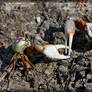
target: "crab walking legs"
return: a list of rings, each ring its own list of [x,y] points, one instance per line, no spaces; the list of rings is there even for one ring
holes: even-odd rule
[[[85,0],[83,0],[83,3],[82,0],[80,0],[80,3],[79,1],[76,7],[77,8],[81,7],[81,10],[84,6]],[[81,3],[82,1],[82,5]]]
[[[71,19],[66,21],[65,25],[64,29],[65,27],[65,38],[66,36],[65,43],[66,48],[67,47],[68,37],[69,39],[69,48],[68,55],[70,55],[70,54],[72,50],[71,51],[72,45],[73,37],[75,33],[75,24],[73,20]],[[65,53],[67,53],[67,49],[65,49]]]

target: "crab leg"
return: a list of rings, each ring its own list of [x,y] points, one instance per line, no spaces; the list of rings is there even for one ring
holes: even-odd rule
[[[18,61],[18,57],[16,55],[14,62],[13,61],[13,66],[12,70],[16,69],[15,68],[16,62]]]
[[[26,61],[29,63],[32,68],[33,70],[34,68],[34,66],[30,61],[27,56],[24,56]]]
[[[27,73],[28,75],[29,71],[27,67],[26,63],[24,59],[24,56],[22,56],[21,59],[25,67]]]
[[[85,0],[83,1],[82,6],[81,4],[82,0],[80,0],[80,3],[79,1],[76,7],[77,8],[79,8],[81,6],[81,10],[84,6]]]
[[[84,6],[85,0],[84,0],[81,6],[81,10]]]
[[[70,55],[71,51],[73,38],[73,34],[70,33],[69,36],[69,50],[68,55]]]
[[[79,0],[81,1],[77,3],[79,4],[77,4],[76,8],[79,8],[82,0]]]

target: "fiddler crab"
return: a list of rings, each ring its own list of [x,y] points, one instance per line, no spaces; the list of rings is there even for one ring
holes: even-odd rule
[[[38,52],[42,54],[43,54],[49,58],[54,59],[67,59],[71,57],[68,55],[60,54],[58,50],[58,49],[62,48],[66,48],[69,49],[69,47],[61,44],[56,45],[52,45],[50,44],[42,46],[40,45],[31,45],[31,43],[26,36],[26,35],[23,31],[23,36],[25,37],[18,37],[12,45],[12,48],[15,52],[14,56],[12,57],[13,63],[13,70],[14,70],[16,62],[17,62],[19,58],[21,59],[22,63],[23,63],[27,74],[29,73],[29,70],[28,70],[26,62],[32,67],[32,69],[36,68],[34,66],[30,61],[27,56],[27,55],[24,54],[24,49],[26,52],[26,54],[35,54],[33,53]]]
[[[67,19],[64,26],[65,36],[66,40],[65,38],[65,46],[67,46],[67,41],[69,37],[69,48],[68,55],[70,55],[70,54],[72,50],[71,51],[72,46],[73,36],[74,36],[76,27],[75,24],[76,23],[79,29],[79,33],[85,36],[85,37],[89,42],[92,41],[92,23],[87,22],[89,23],[87,23],[80,18],[71,18]],[[67,53],[67,49],[65,49],[65,53]]]

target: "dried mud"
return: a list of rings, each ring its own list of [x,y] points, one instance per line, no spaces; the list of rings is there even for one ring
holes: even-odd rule
[[[22,36],[22,31],[23,31],[29,35],[30,40],[32,44],[38,44],[42,45],[49,44],[64,44],[65,39],[64,30],[64,25],[65,21],[68,16],[73,17],[80,17],[86,21],[86,20],[83,16],[85,13],[89,18],[91,23],[92,21],[92,14],[91,7],[92,7],[91,3],[87,3],[82,10],[76,8],[76,4],[75,2],[69,3],[55,3],[50,2],[46,3],[38,3],[30,2],[31,3],[24,2],[8,3],[3,2],[5,3],[1,3],[0,10],[0,75],[1,77],[3,73],[7,71],[8,70],[5,70],[11,59],[14,54],[11,47],[12,44],[17,37]],[[35,71],[30,68],[30,72],[28,76],[25,75],[25,71],[21,62],[19,61],[16,65],[13,75],[9,81],[9,85],[8,86],[8,81],[7,77],[8,77],[8,71],[6,77],[1,81],[0,82],[0,90],[3,91],[3,90],[14,91],[18,92],[20,90],[25,92],[26,91],[31,92],[29,91],[36,92],[64,92],[87,92],[85,91],[91,92],[92,90],[92,53],[88,51],[91,50],[91,45],[89,46],[85,40],[80,35],[76,35],[74,36],[73,45],[73,51],[71,55],[71,58],[66,60],[52,60],[42,55],[36,54],[38,55],[30,55],[29,57],[31,62],[34,64],[37,71]],[[36,21],[38,17],[40,17],[40,21]]]

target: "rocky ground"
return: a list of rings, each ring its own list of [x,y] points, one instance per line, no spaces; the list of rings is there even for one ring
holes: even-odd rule
[[[73,47],[73,51],[71,55],[71,58],[66,60],[53,60],[49,59],[46,57],[38,54],[36,55],[30,55],[29,57],[31,62],[34,64],[37,71],[33,70],[30,67],[30,71],[28,76],[25,75],[25,71],[21,62],[19,61],[16,65],[14,72],[14,73],[9,80],[8,78],[9,72],[7,72],[6,68],[14,54],[11,47],[12,44],[17,37],[22,36],[22,31],[26,32],[29,36],[32,44],[37,44],[44,45],[49,43],[50,44],[64,44],[65,39],[64,32],[64,25],[65,21],[68,16],[73,17],[80,17],[86,21],[85,17],[83,17],[84,14],[87,15],[90,20],[91,23],[92,21],[92,7],[91,3],[87,3],[82,10],[76,8],[76,3],[74,2],[68,3],[70,2],[64,3],[54,3],[56,2],[39,3],[29,2],[31,3],[23,2],[9,3],[8,1],[7,3],[3,2],[5,3],[0,3],[1,4],[0,9],[0,79],[4,73],[7,73],[7,75],[4,79],[0,81],[0,90],[3,91],[3,90],[16,91],[16,92],[20,90],[26,92],[24,91],[41,92],[70,92],[87,92],[85,91],[91,92],[92,90],[92,53],[88,51],[92,49],[82,36],[78,35],[74,35]]]

